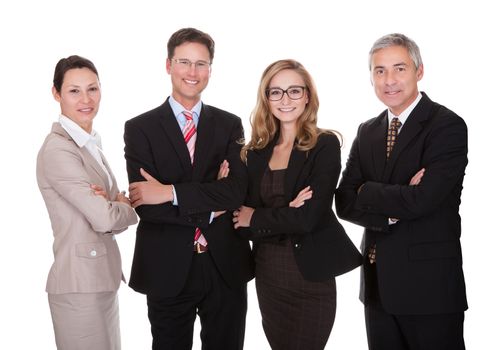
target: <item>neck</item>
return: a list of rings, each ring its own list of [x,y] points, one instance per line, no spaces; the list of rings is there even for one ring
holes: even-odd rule
[[[283,147],[288,146],[292,147],[296,138],[296,131],[295,124],[281,124],[280,127],[280,133],[279,138],[277,144]]]
[[[185,109],[190,110],[192,110],[195,105],[200,101],[200,96],[196,96],[193,98],[191,98],[176,94],[175,92],[172,92],[172,95],[175,100],[182,105]]]

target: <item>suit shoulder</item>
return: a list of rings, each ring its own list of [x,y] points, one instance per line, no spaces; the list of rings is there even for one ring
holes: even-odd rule
[[[139,125],[147,123],[154,119],[158,119],[159,116],[164,113],[164,105],[161,105],[157,107],[141,114],[126,121],[126,125]]]
[[[432,125],[445,126],[455,126],[463,129],[467,129],[467,126],[463,118],[462,118],[454,112],[448,108],[438,103],[434,102],[433,103]]]
[[[204,110],[212,116],[218,119],[233,122],[241,122],[241,118],[236,115],[232,113],[213,106],[204,104]]]
[[[340,148],[341,146],[341,137],[336,133],[332,131],[328,130],[321,133],[318,137],[316,147],[329,147]]]
[[[377,116],[369,119],[361,123],[360,128],[374,127],[375,126],[380,123],[383,119],[387,117],[387,110],[384,110]]]
[[[63,149],[67,150],[72,149],[72,148],[77,149],[77,145],[70,139],[60,134],[54,132],[50,132],[46,137],[42,147],[41,150],[48,151],[56,150],[59,149]]]

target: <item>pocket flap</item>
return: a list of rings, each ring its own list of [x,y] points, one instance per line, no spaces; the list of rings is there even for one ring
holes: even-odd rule
[[[95,242],[93,243],[81,243],[77,244],[75,250],[76,256],[81,257],[92,259],[94,259],[98,258],[107,254],[107,250],[105,244],[101,242]]]

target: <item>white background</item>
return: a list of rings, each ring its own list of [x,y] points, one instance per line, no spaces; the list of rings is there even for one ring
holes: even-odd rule
[[[1,191],[0,316],[2,327],[0,349],[55,349],[52,325],[44,287],[52,258],[52,236],[50,224],[35,178],[36,154],[53,121],[57,119],[59,107],[50,94],[53,70],[58,59],[75,53],[90,58],[98,68],[103,91],[101,107],[94,126],[102,135],[104,149],[122,189],[127,187],[122,134],[125,121],[162,103],[170,91],[170,80],[165,70],[166,44],[170,35],[180,27],[193,26],[210,33],[217,43],[211,81],[202,98],[206,102],[241,116],[249,136],[249,115],[255,103],[257,85],[263,69],[272,61],[283,58],[295,58],[306,66],[315,79],[321,102],[319,126],[340,130],[347,141],[341,155],[344,162],[360,122],[375,116],[384,109],[371,88],[367,63],[368,50],[377,38],[390,32],[402,32],[414,39],[420,47],[425,65],[425,74],[420,86],[429,96],[462,116],[469,126],[469,164],[466,171],[462,201],[464,267],[470,309],[466,312],[465,337],[468,349],[493,349],[494,278],[492,268],[495,242],[491,219],[493,215],[493,174],[488,171],[493,159],[493,87],[495,62],[493,12],[488,10],[488,1],[362,1],[321,1],[305,0],[228,2],[183,0],[165,1],[92,1],[19,0],[0,4],[0,113]],[[336,321],[326,349],[366,349],[366,338],[362,305],[358,300],[359,270],[337,278],[338,304]],[[123,349],[149,349],[151,342],[145,297],[122,285],[120,292],[120,311]],[[268,349],[261,324],[253,282],[249,286],[249,304],[245,349]],[[125,275],[129,276],[135,237],[135,226],[119,236]],[[358,246],[362,228],[346,224],[347,232]],[[200,349],[197,333],[194,349]]]

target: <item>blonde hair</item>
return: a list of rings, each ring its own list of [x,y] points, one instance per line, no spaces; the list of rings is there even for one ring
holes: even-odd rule
[[[321,129],[317,127],[317,114],[319,107],[319,101],[315,85],[311,76],[302,64],[292,59],[279,60],[269,65],[265,70],[262,75],[258,90],[256,106],[251,114],[250,123],[252,128],[251,139],[241,150],[241,158],[245,163],[248,150],[264,149],[269,142],[273,140],[280,127],[278,119],[271,113],[268,99],[266,93],[270,83],[274,76],[283,70],[292,70],[298,73],[302,78],[305,84],[305,90],[309,100],[302,114],[297,121],[296,149],[303,151],[309,151],[315,146],[319,135],[323,133],[331,133],[336,134],[340,139],[340,134],[333,131]]]

